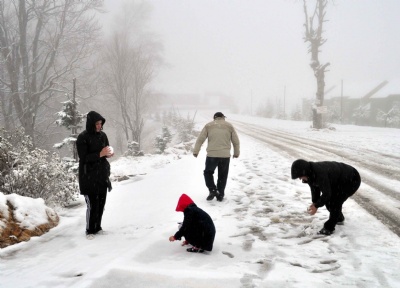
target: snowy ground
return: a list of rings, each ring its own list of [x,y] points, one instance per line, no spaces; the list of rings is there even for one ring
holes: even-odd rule
[[[241,142],[241,155],[239,159],[231,159],[230,173],[224,202],[206,201],[207,192],[202,175],[205,159],[204,146],[198,158],[178,152],[168,155],[137,158],[133,160],[121,159],[112,162],[112,172],[116,175],[136,175],[129,180],[112,184],[114,188],[108,195],[102,228],[109,234],[98,236],[93,240],[87,240],[84,235],[85,219],[85,202],[80,198],[81,205],[60,212],[60,225],[41,237],[0,250],[0,287],[208,287],[311,287],[324,285],[330,287],[400,287],[400,239],[350,198],[344,205],[345,225],[338,227],[332,236],[315,236],[328,215],[325,208],[320,208],[315,216],[307,215],[306,208],[311,201],[308,186],[290,179],[290,167],[293,160],[270,149],[267,145],[248,136],[239,134]],[[177,200],[182,193],[188,194],[199,207],[208,212],[214,221],[217,232],[213,251],[205,254],[187,253],[178,241],[170,243],[167,238],[175,233],[184,214],[175,212]],[[336,132],[330,132],[328,138],[346,141],[357,133],[358,137],[351,145],[372,146],[377,142],[387,143],[385,153],[399,156],[400,130],[377,128],[366,129],[356,126],[340,126]],[[271,125],[297,133],[307,133],[306,124],[284,121],[247,119],[237,116],[236,120],[253,122],[259,125]],[[200,118],[200,127],[209,119]],[[366,188],[362,183],[360,190]]]

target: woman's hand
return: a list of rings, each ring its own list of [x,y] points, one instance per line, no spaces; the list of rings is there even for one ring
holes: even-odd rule
[[[112,147],[111,146],[107,146],[103,148],[100,153],[100,159],[101,157],[105,157],[109,158],[114,156],[114,152]]]
[[[104,156],[108,157],[109,153],[109,147],[107,146],[103,148],[100,153],[100,158],[102,157],[106,157]]]
[[[107,158],[110,158],[114,156],[114,150],[112,146],[108,146],[108,151]]]

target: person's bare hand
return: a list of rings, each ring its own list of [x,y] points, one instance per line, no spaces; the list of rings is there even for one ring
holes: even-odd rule
[[[318,208],[314,206],[316,205],[312,204],[308,207],[307,212],[311,215],[313,215],[317,212]]]
[[[100,155],[100,157],[108,156],[109,154],[109,147],[107,147],[109,146],[105,147],[101,150]]]
[[[169,239],[170,242],[172,242],[176,240],[174,236],[170,236]]]
[[[112,146],[108,146],[108,151],[107,158],[113,157],[114,155],[114,150]]]

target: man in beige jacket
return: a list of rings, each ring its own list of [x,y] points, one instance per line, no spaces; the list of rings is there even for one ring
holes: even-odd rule
[[[219,202],[223,200],[229,169],[231,144],[232,142],[234,150],[233,153],[233,158],[238,158],[240,154],[240,144],[238,136],[233,126],[229,122],[225,121],[224,113],[218,112],[214,114],[214,120],[206,124],[198,137],[194,147],[193,153],[194,157],[197,157],[203,143],[208,138],[207,154],[205,166],[204,175],[206,185],[209,190],[209,194],[206,200],[211,201],[215,196]],[[217,185],[215,185],[213,174],[218,166],[218,176]]]

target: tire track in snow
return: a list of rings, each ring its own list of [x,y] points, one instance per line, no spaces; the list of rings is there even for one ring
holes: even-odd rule
[[[378,219],[397,235],[400,236],[400,193],[396,192],[392,187],[393,181],[400,182],[400,157],[366,149],[358,150],[349,146],[335,147],[341,143],[327,143],[320,140],[308,139],[297,136],[292,134],[238,121],[231,121],[239,132],[247,135],[269,145],[273,150],[286,155],[291,158],[318,159],[322,154],[327,158],[331,158],[351,164],[356,163],[357,169],[362,170],[362,182],[375,189],[394,200],[396,204],[391,207],[383,207],[368,197],[361,193],[357,193],[351,197],[362,207]],[[375,181],[380,178],[388,181]],[[366,177],[366,175],[374,175],[374,177]]]

